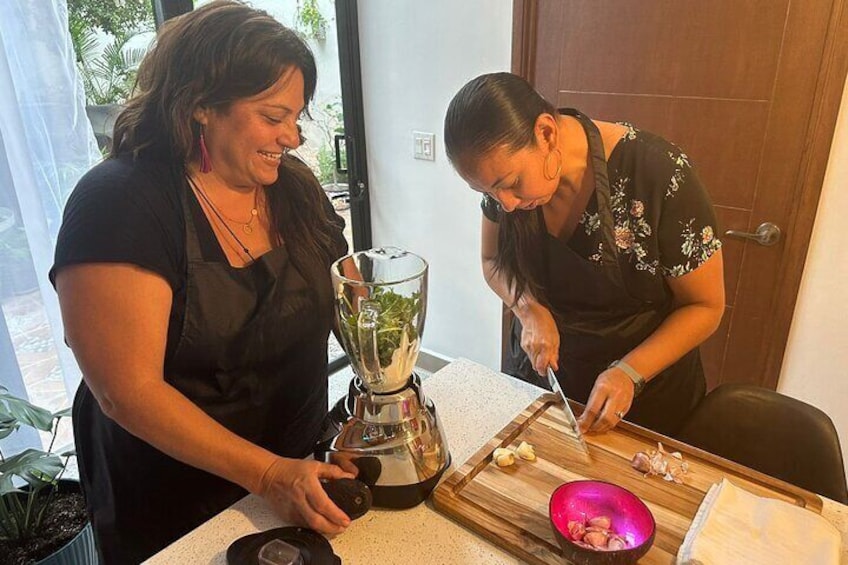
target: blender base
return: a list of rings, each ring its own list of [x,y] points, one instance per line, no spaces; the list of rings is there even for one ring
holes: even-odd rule
[[[393,486],[384,486],[374,485],[370,486],[373,499],[372,506],[393,509],[405,509],[413,507],[426,500],[435,488],[445,471],[450,465],[451,460],[449,454],[447,463],[438,473],[431,478],[419,483],[407,485]]]
[[[434,405],[424,397],[419,376],[413,373],[407,386],[401,390],[390,394],[368,394],[358,377],[351,381],[349,394],[338,401],[328,415],[325,432],[315,449],[315,460],[338,463],[342,459],[353,463],[360,469],[359,478],[371,488],[374,507],[401,509],[413,507],[427,499],[452,461],[442,433]]]

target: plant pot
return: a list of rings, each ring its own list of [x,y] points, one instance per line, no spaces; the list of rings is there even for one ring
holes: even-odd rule
[[[95,544],[92,526],[89,521],[78,534],[63,547],[47,557],[36,563],[36,565],[98,565],[99,561]]]
[[[41,556],[40,560],[35,562],[35,565],[98,565],[99,561],[97,554],[91,523],[87,519],[82,527],[71,539],[60,546],[51,553],[45,556]],[[59,481],[59,493],[80,493],[80,485],[78,481],[63,479]],[[61,503],[54,501],[47,511],[55,510]],[[34,558],[31,554],[29,558]]]
[[[120,104],[101,104],[99,105],[86,105],[86,112],[93,129],[98,146],[101,151],[106,151],[111,147],[114,125],[118,115],[123,111],[124,106]]]

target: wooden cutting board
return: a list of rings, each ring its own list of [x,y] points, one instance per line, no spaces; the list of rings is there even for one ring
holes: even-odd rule
[[[558,485],[572,480],[597,479],[617,484],[636,494],[648,505],[657,523],[657,532],[653,546],[639,563],[667,565],[674,562],[677,551],[703,498],[711,485],[726,477],[739,486],[758,495],[784,500],[821,514],[822,500],[815,494],[624,421],[608,434],[587,436],[590,452],[589,458],[580,450],[575,439],[565,434],[566,424],[561,402],[554,395],[544,395],[526,409],[435,489],[432,500],[436,509],[525,561],[536,564],[560,564],[565,562],[551,530],[548,508],[549,497]],[[691,466],[683,484],[676,484],[655,476],[645,477],[631,467],[630,461],[635,452],[656,449],[659,440],[668,451],[680,451]],[[534,446],[537,460],[532,462],[516,459],[516,465],[499,469],[491,460],[494,449],[500,447],[516,448],[523,440]],[[576,415],[582,413],[582,405],[571,403]]]

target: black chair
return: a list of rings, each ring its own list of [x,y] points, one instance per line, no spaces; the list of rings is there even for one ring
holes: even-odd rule
[[[686,422],[677,438],[689,444],[848,505],[848,491],[841,448],[837,432],[831,419],[819,409],[801,401],[761,387],[739,384],[723,384],[708,394]]]

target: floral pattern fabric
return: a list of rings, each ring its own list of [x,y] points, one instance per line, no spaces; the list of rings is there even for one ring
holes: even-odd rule
[[[638,129],[629,124],[623,123],[627,130],[609,156],[608,171],[610,187],[610,203],[614,226],[616,251],[625,281],[634,288],[644,287],[646,296],[655,294],[664,277],[678,277],[694,271],[721,248],[721,242],[716,236],[716,221],[711,202],[687,155],[677,147],[660,137]],[[590,200],[567,244],[575,252],[600,266],[603,247],[601,240],[601,220],[594,195]],[[484,198],[481,206],[486,217],[496,222],[502,212],[494,200]]]

